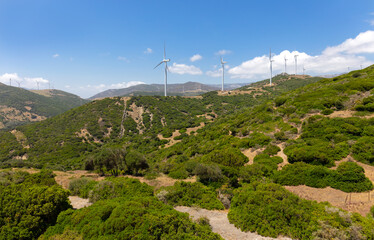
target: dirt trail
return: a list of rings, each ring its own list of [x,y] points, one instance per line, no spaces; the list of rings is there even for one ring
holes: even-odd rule
[[[182,206],[178,206],[174,209],[181,212],[189,213],[190,217],[195,220],[199,218],[204,216],[208,218],[212,227],[212,231],[219,234],[222,237],[227,240],[258,240],[273,239],[275,238],[264,237],[259,235],[255,233],[247,232],[243,232],[230,223],[227,217],[228,212],[227,211],[212,210],[208,210]],[[290,239],[282,237],[276,239]]]
[[[364,118],[370,118],[374,117],[374,114],[370,114],[365,116],[356,116],[357,111],[345,110],[341,110],[343,111],[335,111],[331,114],[327,116],[330,118],[334,118],[338,117],[343,118],[355,117]]]
[[[253,164],[253,160],[255,156],[264,150],[265,148],[258,149],[256,150],[252,148],[248,149],[247,149],[241,152],[250,160],[245,164],[246,165],[244,166]]]
[[[277,153],[277,156],[281,157],[283,160],[283,162],[278,165],[278,170],[282,168],[286,165],[289,164],[287,155],[285,154],[284,153],[285,143],[281,143],[276,145],[282,150]]]

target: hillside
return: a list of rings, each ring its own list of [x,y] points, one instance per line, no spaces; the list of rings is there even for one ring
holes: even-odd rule
[[[303,76],[275,76],[273,86],[269,86],[266,80],[235,90],[223,92],[210,92],[196,98],[149,96],[107,98],[93,101],[41,122],[18,127],[14,131],[0,131],[0,159],[2,167],[43,167],[62,170],[83,169],[94,171],[101,176],[133,175],[153,179],[162,174],[177,179],[195,178],[202,184],[194,185],[176,183],[173,187],[163,188],[156,192],[157,198],[166,204],[191,206],[196,203],[205,208],[222,209],[213,198],[210,203],[202,202],[199,193],[217,197],[228,210],[229,221],[244,231],[256,232],[264,236],[286,236],[297,239],[309,239],[329,233],[327,239],[338,238],[355,235],[360,239],[374,239],[373,219],[361,216],[374,213],[373,185],[374,145],[373,129],[374,119],[374,65],[364,69],[328,79],[322,79]],[[47,235],[62,234],[62,226],[66,225],[83,235],[85,226],[74,226],[74,220],[66,215],[64,221],[47,231]],[[323,189],[345,197],[333,206],[327,203],[329,196],[319,194]],[[84,194],[97,188],[107,192],[106,185],[87,181],[81,188]],[[300,189],[307,186],[320,203],[303,199]],[[99,209],[99,203],[86,210],[75,212],[74,216]],[[351,200],[360,195],[362,199],[356,203]],[[365,194],[364,201],[360,194]]]
[[[97,94],[88,99],[98,99],[107,97],[130,96],[164,96],[164,84],[141,84],[134,86],[130,87],[121,89],[110,89]],[[181,84],[168,84],[168,96],[195,96],[211,91],[215,91],[221,89],[221,85],[207,85],[196,82],[188,82]],[[230,90],[237,88],[244,85],[243,83],[238,83],[236,84],[225,84],[225,89]]]
[[[8,86],[0,83],[0,129],[12,128],[12,127],[32,122],[40,121],[64,112],[69,109],[82,105],[88,101],[69,93],[58,90],[50,90],[30,91],[20,88]]]

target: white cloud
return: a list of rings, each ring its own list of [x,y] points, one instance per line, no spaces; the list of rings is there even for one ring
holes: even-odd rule
[[[173,64],[173,65],[169,67],[169,70],[170,72],[182,75],[184,74],[197,75],[201,75],[203,72],[197,67],[193,65],[180,64],[174,63]]]
[[[190,59],[191,62],[194,62],[202,59],[202,56],[200,54],[197,54],[193,55]]]
[[[360,68],[360,65],[367,66],[373,64],[373,62],[366,59],[366,57],[357,54],[374,53],[374,31],[366,31],[368,32],[360,33],[355,39],[348,39],[341,44],[336,46],[326,48],[321,55],[312,56],[304,52],[285,50],[273,57],[273,75],[284,72],[285,57],[288,59],[287,64],[287,73],[294,74],[295,72],[295,63],[294,56],[298,54],[297,63],[297,72],[298,74],[302,73],[304,66],[308,75],[316,75],[347,72],[349,66],[351,70]],[[239,65],[232,68],[228,71],[232,78],[237,78],[257,80],[268,78],[270,74],[269,60],[267,55],[263,55],[243,62]]]
[[[149,54],[153,53],[153,50],[151,48],[147,48],[144,52],[145,54]]]
[[[105,84],[89,85],[79,87],[81,90],[85,92],[84,95],[91,96],[99,92],[101,92],[110,89],[117,89],[126,88],[137,85],[146,83],[139,81],[129,81],[131,82],[126,82],[116,83],[108,85]],[[68,88],[67,86],[64,87]]]
[[[206,74],[207,75],[211,77],[221,77],[222,75],[222,68],[220,68],[215,70],[209,71],[207,71]]]
[[[130,62],[127,58],[122,56],[118,56],[117,58],[119,61],[123,61],[129,63]]]
[[[60,55],[56,53],[57,54],[52,55],[53,58],[58,58]]]
[[[363,32],[359,34],[356,38],[352,39],[352,38],[345,40],[342,44],[335,46],[331,47],[327,47],[323,52],[324,55],[331,55],[341,53],[351,54],[370,53],[374,53],[374,31],[370,31]]]
[[[233,51],[222,49],[224,50],[220,50],[214,54],[218,55],[222,55],[220,56],[231,54],[232,52]]]
[[[374,26],[374,20],[369,20],[370,25],[373,26]]]
[[[10,79],[12,79],[12,86],[18,86],[18,83],[20,83],[20,86],[23,88],[33,89],[37,89],[37,83],[39,83],[39,88],[42,89],[48,88],[48,86],[49,80],[40,77],[36,78],[25,77],[21,77],[16,73],[6,73],[2,75],[0,75],[0,82],[5,83],[3,84],[8,84],[10,83]]]

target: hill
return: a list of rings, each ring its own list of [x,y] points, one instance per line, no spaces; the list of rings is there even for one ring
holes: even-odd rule
[[[374,203],[370,196],[374,188],[372,172],[367,172],[374,163],[374,106],[374,65],[364,69],[328,79],[321,79],[304,76],[275,76],[273,86],[269,86],[266,80],[236,90],[221,92],[209,92],[195,98],[153,96],[117,97],[96,100],[41,122],[18,127],[11,131],[0,131],[0,157],[1,167],[42,167],[65,170],[76,169],[93,170],[102,176],[135,175],[151,179],[162,173],[176,179],[183,179],[193,176],[203,185],[176,184],[171,188],[162,188],[156,195],[158,199],[169,204],[179,203],[186,205],[197,202],[200,192],[213,191],[225,206],[230,208],[228,216],[231,223],[245,231],[257,232],[262,235],[275,237],[281,235],[299,239],[309,239],[324,236],[328,239],[344,239],[348,236],[358,236],[357,239],[373,239],[373,219],[339,209],[327,204],[322,196],[318,200],[325,203],[309,201],[289,192],[284,186],[307,187],[314,189],[315,196],[320,196],[318,190],[322,188],[346,193],[346,198],[341,200],[343,209],[367,214]],[[82,234],[84,226],[75,227],[73,217],[100,207],[98,203],[87,210],[64,215],[56,227],[47,231],[47,235],[62,234],[64,224]],[[366,199],[355,205],[351,204],[351,197],[361,193],[369,193]],[[110,189],[116,189],[108,183],[98,184],[105,197]],[[88,182],[86,192],[96,188]]]
[[[42,122],[18,128],[10,132],[1,132],[0,141],[3,147],[0,159],[8,163],[13,161],[17,162],[21,159],[28,159],[28,161],[20,161],[24,164],[45,164],[53,168],[84,168],[86,157],[107,145],[120,145],[130,141],[129,147],[146,154],[157,151],[161,146],[170,141],[169,146],[177,142],[216,119],[229,115],[273,98],[286,90],[298,86],[293,82],[300,81],[302,85],[311,82],[304,79],[293,78],[288,80],[280,81],[274,87],[266,87],[266,81],[262,82],[261,94],[255,91],[243,91],[239,94],[231,94],[233,91],[207,93],[198,98],[166,97],[148,96],[125,98],[116,97],[97,100]]]
[[[141,84],[134,86],[130,87],[121,89],[110,89],[97,94],[88,99],[98,99],[107,97],[128,96],[164,96],[164,84]],[[196,82],[188,82],[181,84],[168,84],[168,96],[195,96],[211,91],[215,91],[221,89],[221,85],[207,85]],[[225,84],[225,89],[230,90],[246,85],[242,83],[237,83],[235,84]]]
[[[82,105],[88,101],[69,93],[58,90],[50,90],[30,91],[20,88],[8,86],[0,83],[0,129],[12,128],[13,127],[31,122],[40,121],[64,112],[69,109]]]

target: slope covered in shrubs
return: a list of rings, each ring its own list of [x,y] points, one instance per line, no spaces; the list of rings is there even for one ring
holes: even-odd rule
[[[55,181],[52,172],[48,171],[44,171],[34,174],[29,174],[25,172],[0,171],[0,239],[37,239],[49,226],[54,225],[60,212],[65,210],[71,208],[68,198],[68,192],[60,187]]]
[[[317,203],[312,201],[304,200],[289,192],[279,185],[271,183],[262,183],[256,182],[249,185],[246,185],[236,190],[233,197],[229,214],[228,216],[231,223],[245,231],[256,232],[264,236],[278,237],[279,235],[288,236],[294,239],[326,239],[348,239],[353,236],[357,239],[374,239],[374,232],[372,227],[374,223],[372,218],[365,218],[356,213],[349,213],[330,206],[328,203]]]

